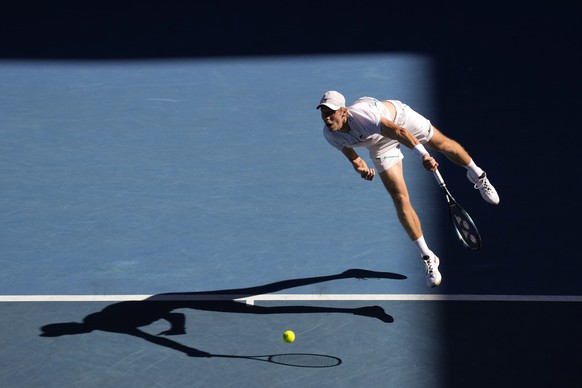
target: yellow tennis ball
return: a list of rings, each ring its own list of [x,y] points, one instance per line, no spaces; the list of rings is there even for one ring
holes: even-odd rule
[[[295,334],[293,331],[289,330],[288,330],[284,332],[283,336],[283,340],[288,343],[290,343],[294,342],[295,338]]]

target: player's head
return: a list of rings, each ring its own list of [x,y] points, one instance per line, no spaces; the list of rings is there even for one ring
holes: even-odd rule
[[[347,121],[347,110],[345,106],[345,98],[341,93],[331,90],[333,91],[328,91],[324,94],[316,108],[320,110],[322,119],[329,130],[333,132],[339,131],[343,128]]]
[[[325,92],[316,108],[316,109],[320,109],[323,105],[334,111],[346,106],[345,105],[345,97],[340,93],[336,91],[333,90]]]

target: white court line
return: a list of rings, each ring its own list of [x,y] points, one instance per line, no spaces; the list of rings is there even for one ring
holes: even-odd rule
[[[582,302],[582,296],[574,295],[479,295],[463,294],[459,295],[433,294],[270,294],[249,296],[222,294],[186,294],[133,295],[0,295],[0,302],[105,302],[128,301],[142,301],[148,299],[160,301],[191,301],[234,300],[252,305],[257,301],[458,301],[531,302]]]

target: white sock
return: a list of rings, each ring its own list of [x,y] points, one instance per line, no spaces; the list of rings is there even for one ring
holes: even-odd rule
[[[471,159],[470,163],[466,166],[464,167],[469,171],[471,171],[474,176],[478,178],[479,176],[480,178],[483,173],[483,170],[475,164],[475,162]]]
[[[433,253],[428,247],[423,236],[421,234],[421,237],[413,242],[415,243],[420,252],[421,256],[429,256],[433,254]]]

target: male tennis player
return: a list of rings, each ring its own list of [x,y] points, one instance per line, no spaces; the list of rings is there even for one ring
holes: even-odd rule
[[[421,159],[426,170],[433,171],[438,168],[438,163],[428,152],[422,144],[442,153],[451,161],[467,169],[467,177],[487,202],[495,205],[499,204],[499,196],[489,181],[485,172],[477,166],[465,149],[457,142],[445,136],[425,118],[397,99],[381,101],[370,97],[362,97],[346,108],[344,95],[336,91],[327,91],[318,104],[324,124],[323,133],[326,140],[345,155],[356,171],[363,179],[372,180],[376,174],[356,152],[353,147],[366,147],[385,187],[393,200],[399,220],[410,238],[417,246],[426,269],[426,282],[429,287],[437,287],[443,279],[438,269],[440,259],[429,248],[424,238],[420,221],[411,204],[403,174],[401,144],[413,150]]]

